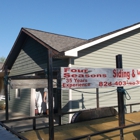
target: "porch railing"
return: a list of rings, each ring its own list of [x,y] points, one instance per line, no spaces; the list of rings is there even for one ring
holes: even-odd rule
[[[20,137],[20,135],[11,129],[9,128],[5,125],[2,123],[8,123],[18,121],[20,121],[32,119],[33,124],[32,125],[33,130],[34,130],[38,129],[36,127],[36,119],[44,117],[49,117],[49,115],[42,115],[44,116],[39,116],[29,117],[14,119],[8,120],[4,120],[0,122],[0,125],[2,125],[8,129],[12,132],[19,137]],[[133,124],[121,127],[117,127],[110,129],[94,133],[82,136],[76,137],[69,139],[66,140],[74,140],[83,138],[87,138],[87,140],[90,140],[90,137],[93,136],[98,135],[104,133],[106,133],[118,130],[124,129],[130,127],[137,126],[135,125],[140,125],[140,123],[137,123]],[[65,112],[57,113],[53,115],[55,116],[59,116],[57,117],[68,114],[73,114],[78,112],[82,112],[84,110],[78,110],[80,111]],[[132,104],[127,104],[124,106],[129,106],[130,108],[130,113],[132,113],[133,109],[132,111],[132,106],[139,105],[140,105],[140,103],[134,103]],[[116,108],[119,106],[109,106],[112,107]],[[41,128],[45,128],[47,127],[43,127]],[[60,125],[62,124],[57,123]],[[58,120],[60,120],[59,118]],[[41,129],[40,127],[39,129]]]

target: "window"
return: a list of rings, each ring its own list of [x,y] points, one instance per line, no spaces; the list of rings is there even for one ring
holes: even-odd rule
[[[21,94],[19,93],[21,92],[20,89],[16,89],[15,93],[15,97],[16,99],[20,99]]]

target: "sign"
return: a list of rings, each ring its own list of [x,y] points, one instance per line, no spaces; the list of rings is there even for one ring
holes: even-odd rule
[[[61,87],[64,89],[70,89],[91,88],[96,88],[109,87],[113,87],[130,86],[136,86],[140,85],[140,69],[122,69],[104,68],[75,68],[65,67],[61,67]]]

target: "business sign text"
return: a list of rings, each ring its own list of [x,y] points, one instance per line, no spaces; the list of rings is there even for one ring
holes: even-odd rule
[[[115,87],[128,86],[136,86],[140,85],[140,69],[122,69],[104,68],[75,68],[65,67],[61,67],[61,87],[65,89],[72,88],[87,88],[110,87],[117,86]]]

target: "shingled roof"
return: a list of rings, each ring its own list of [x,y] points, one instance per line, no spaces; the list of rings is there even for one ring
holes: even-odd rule
[[[78,55],[78,51],[82,50],[95,45],[113,38],[134,30],[140,28],[140,22],[114,31],[88,40],[79,38],[73,37],[47,32],[42,31],[33,29],[26,28],[22,28],[11,50],[5,62],[4,66],[7,65],[8,67],[8,69],[10,69],[12,65],[20,51],[23,44],[27,36],[29,36],[40,43],[41,44],[48,49],[53,50],[53,57],[77,57]]]
[[[52,48],[58,51],[58,52],[62,52],[70,49],[74,47],[75,46],[82,44],[87,41],[86,39],[82,39],[68,36],[57,34],[46,32],[38,30],[26,28],[23,28],[23,32],[25,30],[29,33],[33,35],[37,38],[42,41],[48,45]]]
[[[26,28],[23,28],[23,31],[27,31],[29,33],[33,35],[41,41],[45,43],[51,47],[59,52],[62,52],[70,50],[82,45],[85,44],[95,41],[107,36],[111,35],[120,31],[124,31],[122,30],[127,29],[136,25],[139,25],[140,23],[139,21],[138,23],[122,28],[105,34],[89,39],[88,40],[79,38],[72,37],[58,34],[50,33],[51,32],[46,32],[38,30]]]

